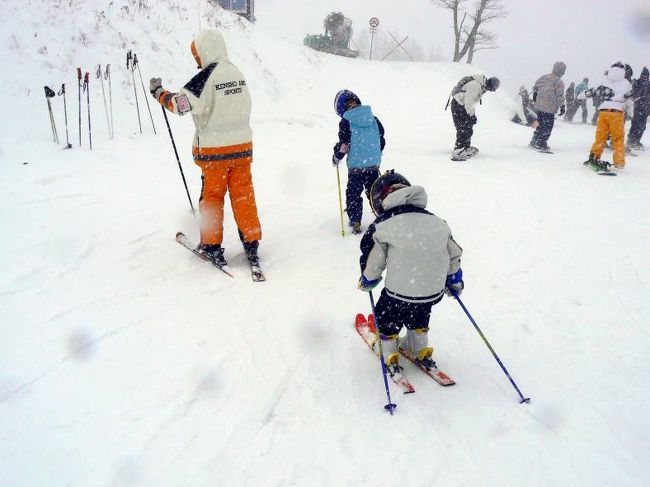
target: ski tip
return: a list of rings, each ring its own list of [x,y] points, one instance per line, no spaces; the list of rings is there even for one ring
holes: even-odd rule
[[[373,314],[369,314],[367,320],[369,324],[371,330],[374,332],[376,331],[375,320],[375,319]]]
[[[520,401],[520,404],[525,404],[523,403],[530,404],[531,399],[529,398],[525,398]]]
[[[359,312],[356,316],[355,321],[355,327],[357,327],[357,328],[361,325],[366,322],[366,319],[364,315],[360,313]]]
[[[179,231],[180,232],[177,232],[175,237],[177,241],[178,240],[182,238],[185,237],[184,233]]]

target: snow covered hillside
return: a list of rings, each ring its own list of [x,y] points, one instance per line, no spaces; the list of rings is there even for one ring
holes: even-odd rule
[[[6,114],[0,121],[0,229],[0,486],[348,486],[401,485],[472,486],[501,485],[641,486],[650,484],[650,390],[650,256],[648,252],[650,151],[628,159],[625,172],[614,178],[599,177],[582,166],[593,140],[594,127],[558,123],[550,140],[555,156],[528,150],[531,130],[508,122],[509,94],[488,92],[480,108],[473,142],[482,153],[463,164],[448,159],[455,132],[445,102],[457,79],[479,68],[450,64],[381,63],[339,58],[315,52],[201,4],[201,21],[220,24],[233,61],[245,74],[253,96],[254,180],[264,237],[259,249],[268,282],[252,284],[230,212],[227,207],[224,248],[236,278],[230,279],[174,242],[176,231],[198,236],[161,111],[149,100],[157,131],[154,135],[136,72],[143,135],[139,133],[131,75],[125,68],[126,50],[137,52],[145,84],[156,74],[170,90],[182,85],[197,72],[188,48],[199,20],[196,4],[171,10],[176,1],[160,0],[139,11],[132,1],[3,2],[10,23],[3,26],[0,60],[12,73],[0,80]],[[394,168],[429,192],[429,209],[447,220],[463,250],[464,301],[531,404],[519,405],[516,393],[455,301],[447,298],[433,309],[430,331],[438,364],[458,381],[454,387],[442,389],[417,370],[406,368],[417,393],[392,396],[398,407],[392,418],[383,409],[386,400],[378,360],[370,354],[352,326],[356,312],[370,313],[367,294],[357,291],[359,237],[340,235],[336,174],[330,162],[338,121],[331,102],[341,88],[353,89],[384,123],[387,142],[382,169]],[[71,151],[53,143],[42,85],[57,89],[66,82]],[[170,115],[170,122],[195,206],[200,192],[200,171],[191,161],[192,120]],[[84,105],[83,146],[78,148],[76,66],[91,72],[93,151],[88,150]],[[95,66],[112,64],[115,138],[110,142]],[[52,99],[60,139],[65,140],[62,99]],[[373,221],[366,203],[363,228]]]

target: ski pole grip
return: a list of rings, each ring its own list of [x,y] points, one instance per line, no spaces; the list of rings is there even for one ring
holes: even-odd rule
[[[79,82],[82,78],[82,72],[80,67],[78,67],[77,70],[77,75]]]

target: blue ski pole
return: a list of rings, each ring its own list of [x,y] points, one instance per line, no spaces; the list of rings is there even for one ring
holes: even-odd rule
[[[392,416],[393,412],[397,405],[391,402],[390,393],[387,376],[387,370],[384,359],[383,353],[383,349],[380,338],[378,328],[379,326],[378,317],[376,313],[374,299],[372,291],[369,291],[370,300],[372,313],[375,318],[375,331],[378,345],[379,355],[380,360],[382,369],[383,378],[388,402],[384,407],[384,409],[388,410]]]
[[[481,337],[488,348],[511,383],[520,397],[520,404],[525,403],[530,403],[530,398],[525,398],[510,375],[500,359],[475,321],[463,303],[454,289],[449,288],[450,292],[457,301]]]

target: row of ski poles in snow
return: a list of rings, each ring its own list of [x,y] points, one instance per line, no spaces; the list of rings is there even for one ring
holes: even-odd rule
[[[491,345],[466,307],[455,290],[450,289],[453,298],[457,301],[468,318],[490,351],[509,381],[516,391],[519,397],[519,404],[530,403],[530,397],[525,397],[509,373]],[[387,376],[387,368],[385,364],[381,342],[379,335],[379,331],[378,320],[376,328],[379,357],[381,364],[384,384],[388,402],[384,407],[392,416],[394,410],[397,406],[391,399],[389,386]],[[371,309],[376,321],[379,319],[376,312],[374,297],[371,290],[369,294]]]
[[[112,86],[110,64],[106,65],[103,74],[101,64],[98,64],[95,77],[100,80],[109,137],[112,141],[114,134],[112,92]],[[77,70],[78,90],[78,104],[79,114],[78,118],[79,140],[79,146],[82,147],[82,92],[86,94],[89,148],[92,149],[91,107],[90,102],[90,75],[87,71],[82,77],[82,70],[79,66]],[[156,129],[139,65],[138,56],[129,49],[126,59],[127,70],[131,71],[137,112],[139,130],[142,134],[142,127],[135,78],[135,72],[137,68],[154,133],[157,134]],[[66,133],[66,148],[72,148],[69,138],[65,83],[57,93],[48,86],[44,86],[45,94],[54,142],[58,144],[59,139],[52,107],[51,99],[58,95],[63,96]],[[104,80],[108,80],[108,89],[109,95],[107,104]]]

